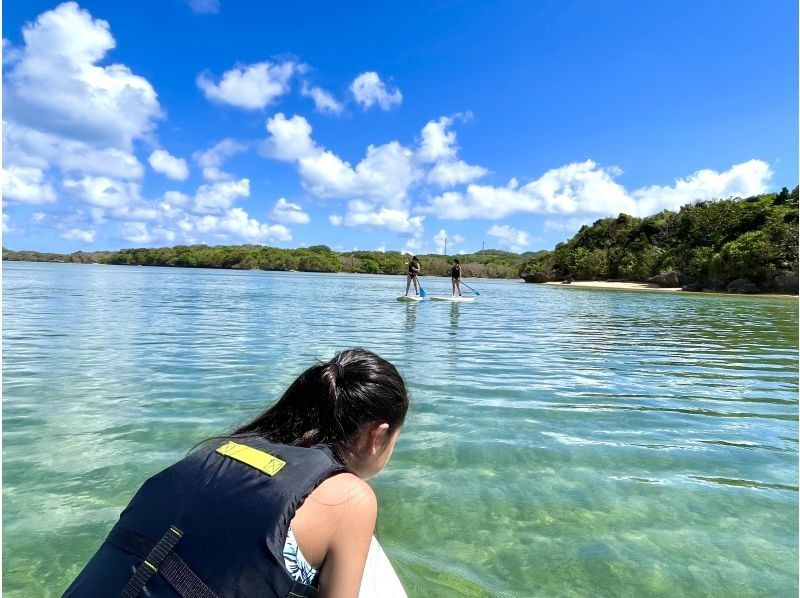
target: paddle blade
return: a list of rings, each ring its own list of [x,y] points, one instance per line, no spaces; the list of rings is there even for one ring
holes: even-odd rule
[[[420,285],[419,292],[420,292],[420,296],[424,298],[426,295],[426,293],[422,287]]]

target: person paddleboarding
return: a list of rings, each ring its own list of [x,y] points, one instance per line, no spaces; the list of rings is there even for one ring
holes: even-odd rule
[[[413,283],[415,291],[415,295],[420,295],[420,284],[418,280],[418,277],[421,271],[420,263],[417,256],[413,256],[410,261],[406,262],[407,268],[407,283],[405,295],[408,296],[411,284]]]
[[[304,371],[272,406],[231,433],[202,442],[188,456],[147,480],[132,499],[102,545],[66,591],[65,597],[142,596],[215,598],[229,596],[289,597],[328,596],[356,598],[362,589],[362,574],[367,585],[384,588],[382,595],[405,595],[373,535],[378,510],[374,490],[365,482],[384,468],[391,456],[410,404],[405,383],[394,365],[370,351],[356,348],[337,353],[330,361],[316,363]],[[383,558],[386,564],[379,580],[371,579],[364,565]]]
[[[458,295],[459,297],[462,295],[460,286],[461,272],[461,268],[459,259],[454,258],[453,263],[451,270],[452,296]]]

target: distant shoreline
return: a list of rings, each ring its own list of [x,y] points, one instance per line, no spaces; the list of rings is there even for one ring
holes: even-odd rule
[[[655,292],[677,293],[693,295],[697,294],[719,296],[744,296],[798,299],[797,295],[770,293],[763,292],[759,293],[747,294],[724,292],[696,292],[684,291],[680,288],[672,288],[662,287],[653,283],[614,281],[574,281],[570,283],[555,282],[529,283],[555,287],[568,288],[610,290],[621,290]]]

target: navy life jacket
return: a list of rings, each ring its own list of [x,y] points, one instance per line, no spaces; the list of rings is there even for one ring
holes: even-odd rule
[[[329,447],[322,445],[306,448],[271,443],[260,437],[246,437],[209,444],[147,480],[125,509],[105,541],[65,593],[65,597],[113,597],[133,598],[140,596],[198,598],[316,596],[316,589],[293,579],[284,565],[283,552],[289,526],[296,510],[316,487],[333,474],[348,470],[333,455]]]

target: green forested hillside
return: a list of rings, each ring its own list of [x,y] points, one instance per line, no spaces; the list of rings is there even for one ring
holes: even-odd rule
[[[666,211],[642,219],[622,214],[616,218],[600,219],[590,226],[583,226],[574,237],[554,249],[527,261],[519,271],[528,282],[542,282],[572,278],[577,280],[610,279],[641,281],[652,279],[666,286],[685,286],[692,290],[724,290],[735,279],[747,279],[764,291],[797,292],[798,254],[798,187],[791,192],[784,188],[780,193],[766,194],[743,199],[702,202],[682,207],[678,212]]]

